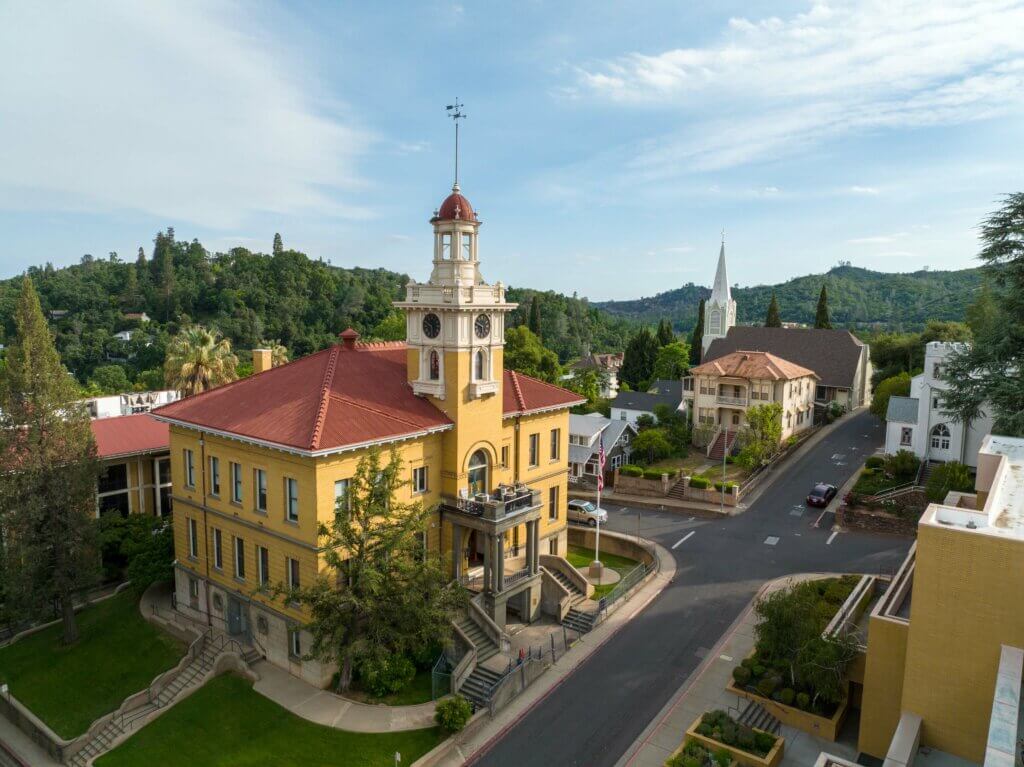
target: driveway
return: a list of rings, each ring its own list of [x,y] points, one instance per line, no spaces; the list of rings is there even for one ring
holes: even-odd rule
[[[676,577],[643,612],[627,624],[486,751],[477,755],[474,764],[502,767],[562,765],[612,767],[679,688],[764,582],[784,575],[803,572],[894,572],[909,549],[909,540],[868,534],[840,533],[812,527],[821,511],[803,506],[807,491],[818,481],[841,486],[884,439],[884,427],[867,411],[850,417],[809,452],[787,465],[742,515],[718,519],[691,518],[677,513],[610,507],[608,528],[653,539],[672,551],[678,566]]]

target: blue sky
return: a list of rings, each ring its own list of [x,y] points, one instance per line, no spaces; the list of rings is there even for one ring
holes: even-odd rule
[[[452,129],[443,107],[457,96],[465,103],[461,187],[481,214],[483,273],[488,279],[605,299],[651,295],[687,282],[711,284],[720,231],[726,229],[731,278],[746,286],[826,270],[841,260],[884,271],[960,268],[975,264],[977,222],[1024,179],[1024,0],[835,2],[597,3],[593,2],[237,3],[101,2],[8,3],[0,11],[0,277],[46,261],[61,265],[114,251],[129,259],[167,225],[217,251],[239,245],[267,252],[275,230],[292,246],[340,265],[382,266],[425,279],[429,271],[430,215],[452,185]]]

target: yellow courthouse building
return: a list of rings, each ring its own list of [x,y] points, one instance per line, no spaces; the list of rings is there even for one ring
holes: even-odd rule
[[[373,447],[398,450],[406,475],[402,501],[417,501],[432,510],[423,544],[441,553],[454,576],[478,592],[476,621],[493,637],[510,615],[523,622],[535,620],[541,611],[542,555],[558,562],[566,551],[566,503],[569,407],[582,401],[572,392],[502,368],[505,315],[516,306],[507,302],[503,284],[487,284],[480,275],[478,253],[479,219],[456,185],[433,217],[433,269],[427,283],[410,282],[400,306],[407,316],[407,343],[360,343],[354,330],[343,332],[337,345],[282,366],[270,369],[268,355],[257,352],[253,376],[161,408],[153,414],[170,425],[176,557],[176,605],[179,610],[252,642],[267,659],[316,684],[326,684],[335,669],[304,658],[310,637],[300,628],[307,615],[297,606],[261,593],[261,586],[309,584],[324,566],[317,525],[331,520],[360,459]]]

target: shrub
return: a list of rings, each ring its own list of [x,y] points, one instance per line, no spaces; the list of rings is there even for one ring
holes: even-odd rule
[[[742,666],[752,670],[757,664],[757,660],[755,656],[744,658],[741,662]]]
[[[734,668],[732,672],[733,678],[737,685],[742,686],[746,685],[750,680],[751,676],[751,670],[743,665],[741,665]]]
[[[833,605],[841,605],[850,594],[850,588],[840,580],[836,580],[829,583],[825,590],[823,597],[825,600]],[[830,605],[828,612],[833,613]]]
[[[765,676],[758,681],[757,685],[757,689],[760,694],[765,697],[770,697],[778,686],[780,682],[779,678],[775,676]]]
[[[878,469],[873,467],[867,467],[862,470],[861,475],[863,477],[868,477],[873,476],[877,473]]]
[[[811,698],[809,694],[805,692],[799,692],[795,697],[795,702],[797,707],[803,710],[808,710],[811,702]]]
[[[755,662],[755,663],[752,669],[753,675],[756,677],[760,677],[764,675],[766,669],[764,665]]]
[[[872,455],[867,458],[865,462],[865,466],[870,469],[875,469],[883,467],[885,463],[885,457],[878,455]]]
[[[927,499],[932,502],[941,503],[949,492],[954,491],[966,492],[973,489],[973,483],[968,467],[958,462],[949,462],[936,467],[929,478],[926,489]]]
[[[639,466],[626,464],[619,468],[620,475],[630,477],[642,477],[644,474],[644,469]]]
[[[732,454],[727,454],[725,458],[726,463],[731,465],[735,463],[735,458]]]
[[[646,479],[656,480],[660,480],[663,473],[668,474],[669,472],[658,469],[645,469],[643,472],[643,477]]]
[[[706,489],[711,486],[710,480],[700,475],[691,476],[690,483],[690,487],[697,489]]]
[[[785,444],[787,447],[791,447],[797,443],[801,438],[797,435],[791,435],[785,440]]]
[[[400,691],[410,683],[415,676],[416,668],[412,660],[403,655],[390,655],[386,656],[372,656],[363,661],[359,668],[359,674],[362,687],[374,696],[379,697]]]
[[[750,727],[742,726],[738,728],[736,739],[736,745],[741,748],[748,751],[755,747],[755,739],[753,730]]]
[[[462,730],[472,715],[472,705],[460,695],[456,695],[438,702],[435,711],[435,721],[442,731],[450,734]]]
[[[706,737],[711,737],[713,730],[709,724],[703,722],[696,727],[696,732]]]
[[[779,694],[779,701],[785,705],[791,706],[794,700],[796,693],[792,688],[784,688]]]
[[[771,751],[775,744],[776,740],[775,736],[765,732],[754,732],[754,744],[755,752],[764,755]]]
[[[901,450],[885,459],[885,470],[890,474],[896,477],[905,478],[910,478],[914,476],[918,470],[920,463],[919,459],[911,452],[906,450]]]
[[[730,492],[733,488],[737,487],[737,483],[730,481],[723,482],[719,481],[714,483],[714,488],[720,492],[724,489],[726,493]]]

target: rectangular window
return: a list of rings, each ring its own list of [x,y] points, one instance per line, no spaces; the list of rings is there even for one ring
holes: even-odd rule
[[[529,435],[529,467],[535,467],[539,465],[539,434],[536,433]]]
[[[471,260],[472,248],[472,235],[463,231],[460,235],[462,254],[462,260],[469,261]]]
[[[501,451],[501,465],[503,468],[507,468],[509,464],[509,446],[502,446]]]
[[[451,258],[451,253],[452,233],[444,233],[441,237],[441,260],[447,260]]]
[[[198,599],[199,593],[199,584],[197,580],[193,578],[189,578],[189,591],[190,597],[194,599]]]
[[[188,449],[184,449],[185,485],[190,488],[195,488],[194,465],[194,454],[192,450]]]
[[[548,501],[549,511],[549,520],[557,520],[559,516],[559,488],[557,485],[549,488],[549,497]]]
[[[301,637],[299,629],[293,629],[289,631],[289,655],[294,658],[299,659],[302,657],[301,644]]]
[[[254,491],[255,509],[260,512],[267,512],[267,480],[266,471],[262,469],[254,469]]]
[[[194,518],[188,518],[188,534],[189,556],[194,559],[198,557],[198,544],[197,523]]]
[[[244,540],[236,537],[234,541],[235,577],[241,580],[245,580],[245,560],[244,555],[245,551]]]
[[[288,521],[297,522],[299,517],[298,484],[297,480],[292,478],[285,478],[286,517]]]
[[[235,503],[241,504],[242,500],[242,473],[240,464],[232,462],[230,465],[232,488],[231,500]]]
[[[222,530],[215,528],[213,530],[214,567],[219,570],[223,569],[222,538]]]
[[[299,562],[297,559],[291,558],[286,558],[286,571],[288,586],[291,589],[296,589],[300,587]]]
[[[558,556],[558,540],[557,536],[553,536],[549,538],[548,549],[549,547],[549,554],[553,556]]]
[[[912,443],[912,436],[913,430],[909,427],[903,427],[901,430],[901,438],[900,442],[901,446],[910,446]]]
[[[269,582],[269,552],[267,548],[262,546],[257,546],[257,571],[259,586],[266,586]]]
[[[415,467],[412,472],[412,493],[423,493],[427,491],[427,467]]]
[[[627,420],[627,413],[624,411],[620,411],[620,420],[625,421]]]
[[[933,395],[932,400],[932,410],[939,410],[941,407],[941,399],[939,395]]]
[[[350,483],[350,479],[336,480],[334,484],[335,513],[346,512],[351,511],[351,498],[349,493]]]
[[[211,479],[210,492],[212,496],[220,496],[220,485],[219,462],[219,458],[214,456],[210,456],[210,475]]]
[[[560,445],[561,435],[560,429],[552,429],[550,439],[550,450],[551,460],[556,462],[560,457]]]

